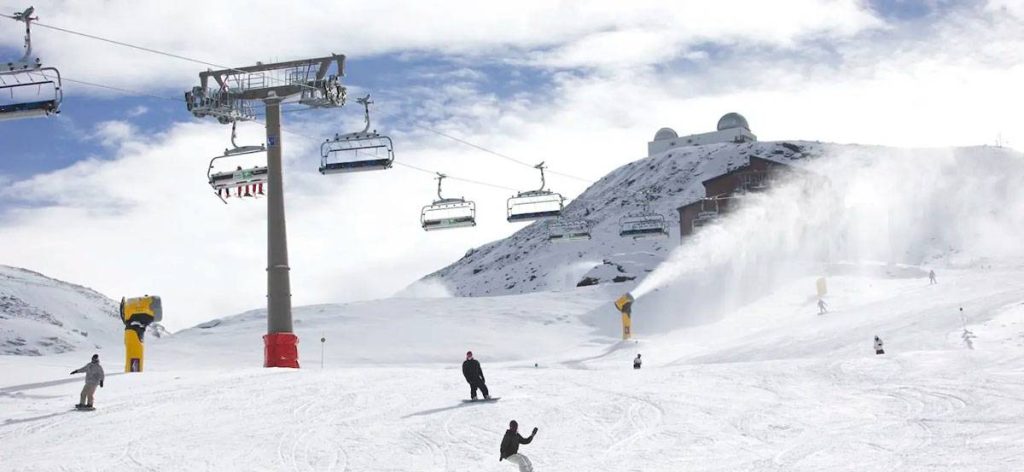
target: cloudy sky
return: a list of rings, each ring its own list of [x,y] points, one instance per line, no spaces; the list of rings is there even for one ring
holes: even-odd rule
[[[712,130],[717,118],[729,110],[743,113],[761,140],[800,139],[899,146],[1024,145],[1024,86],[1024,1],[858,0],[703,1],[481,2],[316,1],[294,6],[272,1],[182,2],[34,2],[41,23],[229,66],[342,53],[348,56],[346,84],[352,96],[371,92],[376,100],[374,127],[394,138],[398,162],[464,179],[446,181],[446,193],[476,200],[479,215],[477,228],[427,234],[419,228],[419,209],[435,196],[431,174],[399,166],[385,172],[320,177],[318,146],[324,136],[361,129],[361,115],[354,103],[339,110],[287,113],[283,135],[293,295],[295,305],[385,297],[461,256],[468,249],[503,237],[522,227],[504,221],[504,202],[513,190],[537,187],[537,171],[435,134],[437,130],[529,163],[544,161],[558,174],[549,175],[549,187],[571,198],[612,169],[645,155],[646,143],[658,128],[670,125],[682,134]],[[34,26],[35,53],[67,79],[60,118],[0,122],[0,263],[23,267],[94,288],[112,297],[153,292],[164,296],[168,327],[179,329],[211,318],[265,305],[265,201],[221,203],[205,183],[208,161],[228,146],[229,127],[189,115],[180,99],[206,66]],[[20,56],[23,25],[0,17],[0,57]],[[262,143],[264,130],[257,122],[239,125],[240,142]],[[0,0],[0,13],[14,13],[27,5]],[[82,81],[128,90],[128,94],[86,85]]]

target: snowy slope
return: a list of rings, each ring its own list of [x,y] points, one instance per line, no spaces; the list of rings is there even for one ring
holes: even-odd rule
[[[59,353],[79,349],[90,350],[118,345],[122,340],[123,326],[118,318],[116,302],[88,288],[53,279],[37,273],[22,269],[0,265],[0,354],[40,355]]]
[[[209,328],[188,330],[150,345],[147,373],[109,377],[92,414],[69,411],[82,379],[67,377],[67,370],[82,363],[80,354],[39,357],[0,356],[0,456],[5,471],[127,470],[506,471],[514,468],[496,459],[502,431],[510,418],[541,430],[534,442],[521,448],[538,470],[567,471],[786,470],[1010,471],[1024,469],[1024,373],[1020,369],[1024,339],[1024,265],[1015,268],[942,270],[938,286],[929,286],[926,278],[872,271],[832,276],[833,312],[819,317],[806,296],[810,280],[797,280],[701,326],[655,331],[645,320],[648,308],[640,298],[635,317],[640,342],[625,344],[594,333],[584,322],[593,316],[616,316],[608,305],[615,292],[596,286],[551,294],[423,300],[410,299],[300,308],[304,369],[259,369],[260,341],[264,321],[257,312],[229,318]],[[492,392],[504,398],[495,404],[464,404],[467,388],[457,367],[467,344],[479,354]],[[977,334],[974,351],[960,343],[961,320],[955,308],[965,306],[967,327]],[[319,369],[316,342],[321,333],[328,339],[326,368]],[[885,339],[888,355],[876,357],[871,350],[871,335]],[[637,351],[647,360],[643,369],[635,372],[628,364]],[[126,424],[142,434],[124,434]]]
[[[759,142],[742,144],[719,144],[679,148],[629,163],[608,174],[568,204],[562,214],[568,219],[585,219],[593,223],[592,240],[561,243],[548,243],[550,220],[533,223],[505,239],[477,248],[455,263],[424,278],[442,280],[454,294],[461,296],[519,293],[571,287],[588,276],[600,283],[610,282],[613,277],[641,278],[679,244],[677,208],[704,196],[702,181],[721,174],[730,169],[747,164],[751,155],[783,162],[805,159],[824,154],[826,146],[817,143],[793,142],[801,150],[795,151],[781,142]],[[636,241],[618,236],[620,216],[641,210],[640,192],[649,191],[652,198],[651,209],[664,215],[669,221],[671,237],[665,239]],[[633,266],[628,270],[616,270],[614,275],[601,265]]]

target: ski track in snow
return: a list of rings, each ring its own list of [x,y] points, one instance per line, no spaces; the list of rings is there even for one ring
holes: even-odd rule
[[[210,340],[234,339],[203,334],[170,338],[152,346],[145,374],[112,376],[98,393],[96,412],[71,411],[81,383],[40,382],[67,376],[62,364],[81,365],[75,354],[31,359],[0,356],[4,376],[0,399],[0,469],[15,471],[173,471],[177,470],[338,471],[510,471],[515,467],[498,460],[498,445],[509,419],[518,419],[524,434],[539,426],[536,441],[521,448],[539,471],[853,471],[1024,471],[1024,357],[1018,344],[1024,322],[1024,270],[1007,283],[993,284],[975,273],[945,274],[943,292],[919,289],[905,280],[873,280],[874,292],[860,305],[838,294],[833,303],[847,305],[827,319],[786,304],[801,298],[781,295],[744,310],[744,321],[730,318],[629,343],[595,339],[573,322],[554,327],[536,359],[513,356],[528,345],[505,346],[508,358],[488,362],[488,345],[475,342],[492,394],[503,398],[495,403],[461,403],[469,391],[458,369],[459,351],[450,364],[403,365],[377,349],[381,361],[333,359],[326,370],[310,364],[299,370],[262,369],[230,354],[260,348],[258,334],[242,344],[216,347]],[[495,311],[513,314],[503,327],[499,318],[487,318],[488,326],[539,334],[531,325],[546,315],[533,313],[544,297],[593,297],[603,293],[585,290],[531,298],[509,297],[471,301],[474,312],[493,302]],[[399,344],[439,357],[453,348],[417,338],[416,330],[384,321],[378,328],[362,323],[359,329],[387,329]],[[960,330],[956,308],[959,299],[969,299],[971,327],[978,327],[977,350],[970,352],[947,336]],[[349,345],[332,351],[373,352],[377,337],[361,345],[355,336]],[[882,333],[888,354],[875,357],[869,344],[874,333]],[[596,304],[578,303],[579,313],[558,313],[576,321]],[[640,371],[629,368],[638,349],[647,361]],[[107,371],[117,370],[117,360],[107,356]],[[642,334],[643,314],[636,312],[634,322]]]

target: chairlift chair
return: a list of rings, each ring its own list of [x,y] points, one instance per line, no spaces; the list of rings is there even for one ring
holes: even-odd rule
[[[767,189],[770,184],[768,174],[763,171],[751,171],[740,174],[740,190],[754,192]]]
[[[620,237],[631,237],[634,239],[641,239],[662,238],[670,236],[665,216],[655,213],[628,215],[620,218]]]
[[[421,226],[426,231],[467,227],[475,226],[475,203],[461,198],[446,198],[442,196],[441,191],[442,182],[446,175],[438,173],[438,193],[438,199],[431,204],[423,207],[421,211]]]
[[[25,53],[19,60],[0,64],[0,121],[50,116],[60,113],[60,106],[63,98],[62,85],[59,71],[52,67],[43,67],[39,58],[32,58],[32,49],[30,33],[31,22],[38,19],[32,16],[35,8],[31,8],[14,14],[14,19],[26,23]]]
[[[230,189],[237,189],[236,197],[251,197],[255,198],[264,194],[262,184],[268,180],[268,169],[266,165],[246,168],[238,166],[233,170],[214,172],[214,164],[217,160],[232,157],[265,152],[265,145],[238,146],[235,141],[236,137],[236,124],[232,122],[231,149],[225,149],[223,155],[213,157],[210,162],[207,173],[209,183],[214,190],[216,195],[226,204],[226,198],[230,197]],[[244,188],[245,194],[241,193]]]
[[[701,200],[701,207],[694,219],[692,221],[692,230],[695,231],[699,228],[710,224],[716,220],[720,213],[719,198],[705,198]]]
[[[369,105],[373,102],[368,94],[365,98],[358,98],[357,102],[364,105],[366,127],[360,132],[338,134],[324,142],[321,147],[321,161],[319,172],[325,175],[329,174],[389,169],[392,165],[394,160],[394,152],[391,138],[370,130],[370,123]]]
[[[653,199],[648,192],[645,198],[641,211],[627,214],[619,219],[620,228],[619,237],[631,237],[635,240],[640,239],[661,238],[670,236],[666,219],[662,214],[651,211],[649,202]]]
[[[514,222],[531,221],[546,218],[552,218],[560,216],[564,206],[564,197],[557,193],[543,189],[546,184],[544,173],[544,163],[542,162],[534,167],[540,170],[542,184],[539,190],[519,192],[516,196],[510,197],[507,202],[507,222]]]
[[[591,240],[590,223],[585,220],[560,220],[551,224],[549,228],[549,233],[548,240],[551,242],[568,242],[584,240]]]

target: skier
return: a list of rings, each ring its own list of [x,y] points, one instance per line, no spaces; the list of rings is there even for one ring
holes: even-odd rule
[[[928,276],[929,274],[929,283],[930,285],[935,284],[937,284],[936,275],[934,271],[935,270],[930,270]]]
[[[519,444],[529,444],[537,433],[539,428],[533,428],[532,433],[527,439],[518,434],[518,424],[515,420],[511,420],[509,425],[509,429],[506,431],[500,446],[500,455],[499,462],[502,460],[507,460],[511,463],[519,466],[519,472],[533,472],[532,462],[525,456],[518,453]]]
[[[641,354],[638,353],[636,357],[633,361],[633,368],[636,369],[640,369],[642,363],[641,358]]]
[[[824,314],[828,312],[827,308],[827,304],[825,303],[823,299],[819,299],[818,303],[817,304],[819,308],[819,315]]]
[[[77,408],[93,408],[94,395],[97,386],[102,387],[105,378],[104,371],[99,362],[99,358],[98,354],[94,354],[91,359],[91,362],[80,368],[72,371],[70,375],[81,373],[86,373],[85,384],[80,395],[80,403],[74,406]]]
[[[466,353],[466,359],[462,365],[462,371],[464,376],[471,388],[471,400],[477,400],[477,388],[482,392],[484,399],[490,400],[489,392],[485,384],[485,380],[479,362],[473,358],[472,350]]]
[[[881,339],[876,335],[874,338],[874,346],[876,354],[876,355],[880,355],[885,354],[883,347],[883,343]]]

